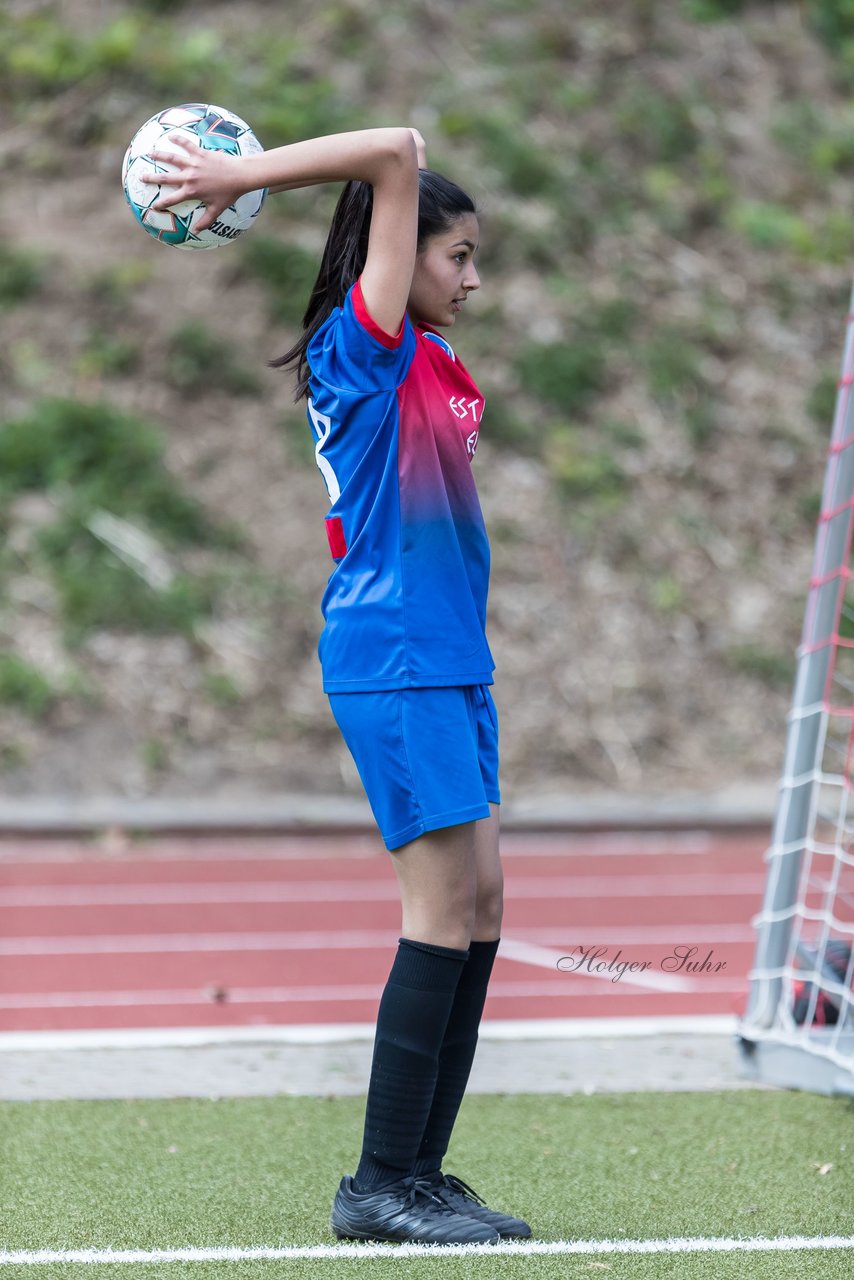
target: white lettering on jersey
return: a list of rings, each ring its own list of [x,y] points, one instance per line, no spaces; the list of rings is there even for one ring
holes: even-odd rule
[[[481,399],[470,399],[467,401],[465,397],[452,396],[449,401],[449,405],[453,413],[460,419],[465,419],[470,415],[474,422],[478,421],[477,411],[478,407],[481,403]]]
[[[322,455],[322,451],[329,438],[331,431],[331,419],[317,410],[311,400],[308,400],[308,413],[314,430],[318,438],[315,448],[316,463],[322,475],[327,488],[331,504],[335,503],[340,496],[340,486],[336,475],[328,459]]]
[[[477,447],[479,434],[478,428],[476,429],[467,437],[466,444],[469,458],[473,458]]]

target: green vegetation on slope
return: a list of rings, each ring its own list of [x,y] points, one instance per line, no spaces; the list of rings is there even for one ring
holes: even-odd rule
[[[270,543],[249,501],[233,503],[244,540],[221,531],[222,490],[205,481],[228,449],[211,424],[266,421],[297,476],[313,465],[310,433],[264,364],[288,346],[299,328],[335,191],[271,197],[257,229],[217,260],[200,255],[197,304],[171,293],[163,251],[127,225],[127,238],[91,251],[104,201],[120,207],[116,170],[133,129],[167,102],[218,101],[247,117],[266,147],[343,128],[411,119],[428,137],[431,163],[471,186],[481,208],[483,289],[454,340],[487,393],[483,456],[499,476],[505,459],[524,458],[542,475],[542,511],[558,512],[550,561],[554,592],[575,599],[578,566],[602,563],[640,616],[670,620],[674,645],[693,635],[704,673],[753,697],[782,699],[802,606],[786,585],[784,565],[811,540],[841,346],[854,234],[851,86],[854,82],[854,11],[847,2],[765,3],[760,0],[619,0],[605,9],[593,0],[436,5],[354,0],[288,6],[287,18],[264,4],[233,6],[159,0],[91,7],[82,0],[20,4],[0,4],[0,107],[8,121],[0,262],[0,456],[24,459],[21,431],[49,442],[59,401],[122,423],[111,435],[70,419],[59,449],[72,470],[33,467],[26,481],[17,461],[0,487],[7,545],[0,557],[0,626],[14,637],[14,579],[23,577],[71,643],[102,628],[178,632],[197,642],[200,622],[222,616],[220,578],[249,570],[250,546]],[[156,588],[91,529],[95,510],[136,523],[174,559],[172,585]],[[714,573],[765,579],[774,605],[745,634],[729,632]],[[317,610],[286,584],[290,607],[251,619],[267,635],[288,632],[282,653],[305,653]],[[522,515],[496,523],[496,592],[518,547],[534,536]],[[27,493],[57,504],[56,518],[29,538]],[[153,472],[143,450],[152,423],[171,441]],[[667,728],[650,730],[637,749],[664,760]],[[673,665],[628,678],[647,691],[668,679]],[[650,662],[632,640],[616,665]],[[31,216],[21,217],[19,192],[35,192]],[[698,718],[680,704],[675,719]]]

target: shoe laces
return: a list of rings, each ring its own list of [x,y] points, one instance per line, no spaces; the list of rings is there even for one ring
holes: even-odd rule
[[[444,1213],[454,1212],[439,1194],[441,1189],[427,1178],[412,1175],[405,1178],[398,1184],[402,1191],[406,1193],[404,1203],[407,1208],[411,1209],[415,1207],[416,1201],[419,1197],[432,1201],[434,1207]]]
[[[480,1205],[485,1205],[485,1201],[467,1184],[462,1180],[454,1175],[448,1174],[442,1174],[445,1187]]]

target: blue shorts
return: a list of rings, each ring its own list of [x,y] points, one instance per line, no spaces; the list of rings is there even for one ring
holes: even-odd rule
[[[490,816],[489,803],[499,804],[497,714],[488,686],[410,688],[403,690],[329,694],[331,709],[354,760],[386,847],[391,851],[429,831]]]

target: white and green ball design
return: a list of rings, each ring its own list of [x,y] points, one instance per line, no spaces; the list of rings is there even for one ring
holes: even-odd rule
[[[252,225],[260,212],[266,195],[266,189],[247,193],[222,212],[210,228],[200,232],[193,228],[205,209],[203,204],[192,200],[184,201],[163,211],[152,209],[165,190],[158,185],[141,181],[144,174],[173,172],[169,163],[149,159],[150,151],[180,151],[171,141],[178,133],[190,137],[204,148],[220,150],[235,156],[256,154],[264,150],[248,124],[237,115],[215,105],[191,103],[168,108],[159,112],[145,123],[134,136],[124,157],[122,175],[125,196],[136,219],[146,232],[163,243],[186,249],[210,249],[230,244]]]

